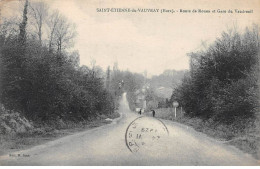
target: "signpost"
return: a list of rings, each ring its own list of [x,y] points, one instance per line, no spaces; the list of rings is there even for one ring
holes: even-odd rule
[[[180,104],[176,101],[173,102],[173,106],[175,109],[175,120],[176,118],[176,109],[179,105]],[[172,118],[172,120],[173,120],[173,119]]]

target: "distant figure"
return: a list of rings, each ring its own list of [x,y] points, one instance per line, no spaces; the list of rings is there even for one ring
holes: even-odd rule
[[[153,109],[152,112],[153,118],[155,115],[155,111]]]
[[[139,113],[141,116],[141,110],[143,109],[140,109]]]

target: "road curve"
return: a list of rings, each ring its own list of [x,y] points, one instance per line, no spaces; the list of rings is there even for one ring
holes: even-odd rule
[[[130,111],[126,98],[126,94],[124,94],[121,101],[119,110],[121,117],[115,120],[110,124],[64,137],[29,149],[13,153],[11,154],[20,154],[20,157],[11,157],[8,155],[0,156],[0,165],[260,165],[259,161],[255,160],[251,155],[244,153],[232,146],[226,145],[215,140],[184,125],[164,120],[163,121],[167,128],[168,132],[167,137],[162,137],[156,144],[147,140],[143,141],[150,147],[142,148],[136,153],[130,151],[125,141],[126,137],[126,130],[131,122],[140,116]],[[150,117],[143,117],[149,123],[156,119]],[[145,123],[139,122],[139,126],[145,125]]]

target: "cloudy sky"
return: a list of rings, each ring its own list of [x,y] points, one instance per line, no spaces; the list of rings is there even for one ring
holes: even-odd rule
[[[220,0],[216,1],[198,0],[187,0],[183,1],[169,0],[124,0],[73,0],[54,0],[48,2],[52,8],[57,8],[68,18],[77,25],[77,30],[78,34],[74,48],[78,50],[80,54],[81,64],[90,65],[92,59],[96,59],[96,64],[105,69],[109,64],[112,68],[113,63],[117,61],[120,69],[141,73],[147,70],[149,75],[161,74],[165,69],[171,69],[180,70],[189,68],[189,59],[185,54],[200,49],[202,42],[210,43],[217,37],[219,37],[221,32],[230,28],[234,24],[238,25],[240,30],[254,23],[258,23],[260,19],[260,10],[259,12],[260,0],[245,1],[241,0]],[[96,12],[96,8],[132,8],[173,9],[177,10],[184,9],[198,9],[209,10],[218,9],[225,10],[234,9],[255,10],[250,14],[230,14],[216,13],[212,14],[200,13],[109,13]]]

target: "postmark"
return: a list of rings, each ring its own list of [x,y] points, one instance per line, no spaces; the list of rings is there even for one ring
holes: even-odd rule
[[[152,151],[160,148],[162,141],[168,137],[169,136],[169,132],[166,126],[161,120],[154,118],[149,117],[141,116],[132,121],[128,126],[126,130],[125,137],[125,139],[126,145],[130,151],[134,153],[142,151]]]

